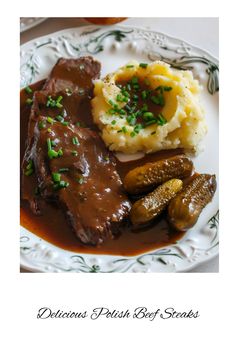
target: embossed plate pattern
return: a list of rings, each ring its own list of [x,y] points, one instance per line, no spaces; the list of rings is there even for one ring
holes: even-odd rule
[[[59,57],[66,57],[70,58],[89,54],[95,56],[102,64],[102,76],[133,59],[141,61],[151,61],[160,59],[182,70],[190,69],[203,86],[202,99],[205,108],[207,124],[209,129],[208,134],[204,141],[205,150],[193,159],[197,171],[216,174],[218,181],[218,98],[219,82],[218,77],[219,71],[218,60],[206,52],[181,40],[169,37],[164,34],[142,29],[125,26],[100,27],[94,26],[88,26],[64,30],[32,41],[25,44],[21,47],[21,65],[20,69],[21,79],[21,88],[46,77]],[[152,252],[133,257],[79,254],[61,249],[47,242],[21,227],[20,234],[21,265],[27,269],[38,272],[99,272],[103,273],[126,272],[173,272],[186,271],[218,254],[219,241],[218,236],[219,213],[218,208],[218,189],[213,201],[203,211],[195,227],[191,230],[179,241],[167,247],[156,250]]]

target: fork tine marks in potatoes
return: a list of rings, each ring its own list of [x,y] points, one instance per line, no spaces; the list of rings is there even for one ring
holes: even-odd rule
[[[147,223],[159,215],[166,208],[170,201],[182,188],[183,182],[179,179],[171,179],[158,187],[151,193],[150,193],[143,198],[135,202],[132,207],[130,213],[130,218],[133,225],[141,225]]]

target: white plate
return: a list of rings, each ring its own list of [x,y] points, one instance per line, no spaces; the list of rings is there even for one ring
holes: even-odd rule
[[[94,26],[88,26],[72,29],[68,29],[39,38],[24,44],[21,48],[21,88],[47,76],[59,57],[65,57],[70,58],[88,54],[97,58],[102,64],[102,76],[116,69],[131,59],[136,59],[140,61],[149,61],[161,59],[180,69],[192,69],[195,77],[199,80],[203,87],[202,100],[205,108],[207,123],[209,130],[204,142],[205,150],[194,159],[194,164],[198,172],[216,174],[218,181],[218,60],[208,53],[181,40],[169,37],[164,34],[142,29],[125,26],[100,27]],[[170,272],[187,271],[195,266],[212,258],[218,254],[218,188],[213,200],[203,211],[196,225],[178,242],[165,248],[158,249],[152,252],[133,257],[81,254],[63,250],[43,240],[22,227],[20,232],[21,264],[26,269],[39,272]]]
[[[23,32],[31,28],[36,26],[46,20],[48,18],[40,17],[21,17],[20,20],[20,32]]]

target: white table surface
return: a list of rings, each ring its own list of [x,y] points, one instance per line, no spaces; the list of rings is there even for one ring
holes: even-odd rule
[[[219,25],[218,18],[129,18],[120,24],[127,25],[139,26],[165,33],[189,42],[206,50],[218,58],[219,54]],[[33,28],[21,33],[20,40],[22,44],[32,39],[67,28],[77,27],[90,24],[88,22],[80,18],[48,18],[44,22]],[[196,267],[189,272],[196,272],[213,273],[219,271],[219,258],[218,256],[213,259],[203,264]],[[23,268],[20,272],[26,272]]]

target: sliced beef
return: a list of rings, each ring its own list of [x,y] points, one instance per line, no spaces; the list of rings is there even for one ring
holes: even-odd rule
[[[123,190],[122,183],[116,170],[115,161],[106,148],[98,133],[88,128],[78,126],[78,122],[83,125],[84,121],[88,124],[91,113],[90,102],[93,85],[92,80],[99,76],[100,64],[89,57],[76,60],[66,59],[60,59],[52,71],[42,90],[35,93],[29,121],[27,147],[23,162],[23,170],[27,172],[32,168],[34,172],[29,176],[23,176],[22,197],[28,200],[34,213],[40,213],[40,200],[55,201],[63,207],[77,236],[83,243],[99,244],[112,235],[129,212],[130,204]]]
[[[77,127],[73,125],[65,126],[58,122],[55,122],[51,125],[49,133],[47,127],[40,129],[47,117],[40,117],[38,124],[35,127],[35,136],[31,159],[34,161],[34,166],[37,173],[38,182],[42,196],[47,199],[57,200],[64,208],[77,236],[85,243],[98,244],[110,236],[111,237],[116,228],[127,215],[130,208],[130,204],[123,191],[122,183],[116,170],[114,158],[109,154],[104,144],[97,133],[89,129],[85,128]],[[55,153],[53,154],[49,153],[52,149]],[[55,158],[51,156],[58,154]]]
[[[25,154],[22,165],[22,170],[25,171],[30,159],[32,146],[34,142],[34,129],[41,115],[53,118],[60,117],[67,123],[71,122],[88,126],[93,126],[92,113],[91,115],[90,101],[93,89],[93,80],[100,76],[101,64],[90,56],[75,59],[66,59],[62,58],[58,60],[49,77],[44,84],[42,90],[35,92],[29,120]],[[27,178],[22,173],[21,186],[21,197],[29,201],[32,211],[37,214],[40,214],[39,199],[37,195],[37,186],[34,174]],[[55,101],[62,96],[61,102],[54,107],[48,103],[50,98]]]
[[[87,96],[91,91],[92,85],[92,80],[99,78],[100,75],[101,65],[98,61],[94,60],[92,57],[86,56],[88,57],[81,57],[77,59],[67,59],[61,58],[54,67],[49,77],[44,86],[44,90],[57,93],[65,90]]]

